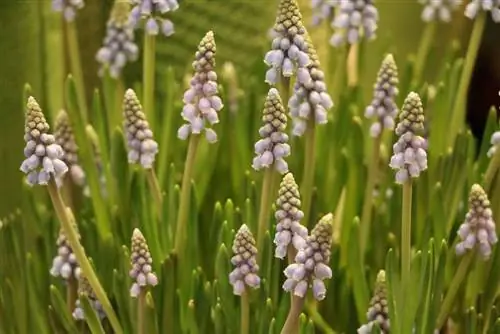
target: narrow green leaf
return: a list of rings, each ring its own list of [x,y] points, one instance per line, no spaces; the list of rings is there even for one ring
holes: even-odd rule
[[[54,285],[50,285],[50,291],[51,303],[63,326],[68,333],[76,333],[77,331],[73,318],[69,311],[65,302],[58,289]]]
[[[105,332],[99,319],[94,309],[91,305],[87,296],[83,295],[79,295],[79,299],[82,307],[84,311],[86,321],[92,334],[104,334]]]

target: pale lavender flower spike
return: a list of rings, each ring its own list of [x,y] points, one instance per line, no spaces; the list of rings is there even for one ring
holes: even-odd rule
[[[296,136],[302,136],[306,130],[309,119],[312,119],[315,124],[327,124],[327,111],[333,107],[333,102],[326,89],[325,78],[323,71],[320,68],[319,58],[310,38],[309,35],[306,35],[306,43],[310,62],[306,67],[309,74],[309,80],[305,82],[296,81],[293,94],[288,103],[293,123],[293,127],[292,134]]]
[[[131,62],[137,60],[138,54],[138,48],[134,41],[134,35],[133,28],[128,19],[130,8],[130,4],[121,0],[116,0],[110,17],[107,23],[106,30],[106,35],[103,42],[103,46],[99,50],[96,55],[96,59],[101,65],[98,75],[103,75],[105,67],[109,68],[110,77],[118,78],[127,62]]]
[[[65,281],[72,280],[78,280],[81,274],[81,270],[77,262],[76,257],[66,237],[61,229],[58,236],[56,244],[57,244],[57,256],[53,258],[52,266],[50,270],[50,274],[55,277],[62,277]]]
[[[306,227],[300,224],[300,221],[304,215],[300,209],[301,205],[299,190],[292,173],[287,173],[283,178],[280,185],[278,197],[276,203],[277,209],[275,215],[277,222],[274,242],[276,246],[275,253],[275,257],[282,259],[287,255],[288,248],[293,246],[297,251],[303,249],[306,245],[306,240],[308,236],[308,231]]]
[[[52,7],[53,11],[63,13],[64,18],[67,22],[71,22],[75,20],[76,12],[84,7],[84,1],[82,0],[52,0]]]
[[[322,300],[326,297],[326,287],[323,281],[332,277],[332,271],[329,266],[332,237],[332,229],[333,215],[330,213],[320,219],[307,239],[305,248],[299,250],[295,258],[295,263],[288,265],[284,272],[287,278],[283,285],[283,289],[288,292],[292,292],[296,296],[304,298],[308,288],[312,285],[313,294],[315,299]]]
[[[264,62],[270,67],[266,73],[265,81],[272,86],[280,81],[280,75],[289,78],[297,73],[297,79],[301,82],[306,82],[310,79],[306,66],[309,62],[309,57],[307,53],[306,34],[306,30],[303,24],[301,14],[296,0],[281,0],[279,6],[275,24],[272,30],[273,41],[272,42],[272,50],[267,52],[265,56]]]
[[[210,126],[219,123],[218,113],[223,107],[222,101],[218,94],[217,75],[215,71],[215,64],[216,46],[213,32],[209,31],[200,42],[198,49],[195,55],[195,60],[192,64],[195,73],[190,82],[190,87],[184,94],[183,102],[184,106],[181,114],[183,118],[187,123],[181,126],[178,131],[178,137],[183,140],[186,140],[190,134],[199,135],[204,129],[206,138],[209,143],[215,143],[217,140],[217,134]]]
[[[255,150],[256,156],[253,160],[252,167],[256,170],[260,170],[264,168],[270,168],[274,167],[279,173],[283,174],[288,171],[288,165],[284,158],[290,155],[290,147],[287,143],[289,138],[285,132],[287,123],[287,118],[278,90],[272,87],[269,91],[265,102],[262,119],[264,124],[259,130],[261,139],[255,143]]]
[[[424,22],[429,22],[439,20],[443,22],[450,22],[452,18],[452,12],[458,8],[461,4],[463,0],[419,0],[420,3],[424,5],[421,17]]]
[[[465,16],[469,18],[469,19],[473,19],[477,16],[480,11],[486,11],[484,12],[491,11],[492,20],[496,23],[500,23],[500,0],[472,0],[466,7],[465,12]]]
[[[333,14],[333,7],[341,0],[311,0],[311,5],[313,13],[312,18],[312,25],[315,26],[319,25],[323,21],[329,19]]]
[[[79,280],[78,295],[85,295],[88,299],[92,307],[96,312],[100,320],[105,319],[106,315],[103,309],[102,305],[97,298],[86,277],[82,275]],[[72,314],[75,320],[85,320],[85,315],[84,310],[81,305],[80,299],[78,299],[75,304],[75,308]]]
[[[360,327],[357,332],[359,334],[371,334],[375,323],[377,323],[380,329],[383,334],[390,334],[390,325],[388,303],[387,296],[386,275],[384,270],[380,270],[377,277],[375,288],[374,295],[371,300],[369,309],[367,313],[367,317],[368,323]]]
[[[498,145],[500,145],[500,131],[497,131],[492,134],[490,142],[492,146],[491,146],[487,152],[487,156],[491,158],[496,152],[498,148]]]
[[[144,169],[151,169],[155,160],[155,157],[158,152],[158,144],[153,138],[153,134],[142,110],[142,107],[135,93],[132,89],[128,89],[125,94],[123,103],[124,127],[127,140],[128,152],[128,157],[129,163],[140,163]]]
[[[490,207],[490,202],[484,189],[479,184],[474,184],[471,189],[469,196],[469,210],[465,218],[465,222],[459,227],[458,234],[461,241],[457,244],[456,249],[457,255],[461,255],[470,250],[476,247],[483,258],[488,259],[491,254],[493,245],[498,242],[496,231],[495,223],[492,216],[492,211]]]
[[[336,31],[330,40],[330,44],[335,47],[337,47],[346,43],[351,44],[355,44],[363,37],[369,40],[374,39],[377,28],[377,24],[379,17],[378,10],[374,5],[372,0],[341,0],[337,4],[335,17],[332,23],[332,27],[336,29]]]
[[[25,117],[25,132],[24,139],[26,143],[24,150],[24,154],[26,158],[21,165],[20,170],[27,175],[27,183],[32,186],[37,184],[40,185],[47,185],[51,177],[54,177],[56,181],[64,176],[68,169],[67,165],[63,162],[64,152],[61,146],[56,143],[54,135],[48,133],[49,126],[39,105],[33,97],[29,97],[27,105],[27,109]]]
[[[134,282],[130,290],[131,297],[138,297],[142,290],[148,286],[156,286],[158,283],[158,279],[156,275],[152,270],[152,265],[153,261],[145,238],[139,229],[135,228],[132,235],[131,260],[131,266],[132,268],[129,273],[130,277],[134,280]]]
[[[133,8],[129,16],[129,20],[133,27],[137,29],[142,19],[145,19],[145,30],[150,35],[157,35],[161,31],[164,36],[171,36],[174,32],[174,26],[172,22],[164,17],[164,14],[178,10],[179,5],[177,0],[132,0]]]
[[[259,267],[256,261],[257,250],[255,240],[247,225],[243,224],[239,229],[235,236],[232,250],[234,254],[230,262],[236,267],[229,275],[230,284],[233,285],[233,293],[236,295],[242,295],[248,287],[255,289],[260,286],[260,278],[258,275]]]
[[[397,169],[396,178],[396,183],[403,184],[411,178],[415,178],[419,176],[421,172],[427,169],[427,141],[418,134],[424,133],[424,114],[421,99],[417,93],[411,92],[405,100],[399,118],[399,122],[394,132],[399,136],[398,140],[393,146],[393,154],[389,166],[393,169]]]
[[[374,88],[373,98],[370,105],[365,109],[365,116],[368,118],[376,118],[370,129],[370,135],[374,138],[379,137],[384,129],[394,129],[394,118],[397,116],[398,110],[395,100],[398,94],[398,72],[396,64],[392,55],[388,54],[384,59],[380,68]]]

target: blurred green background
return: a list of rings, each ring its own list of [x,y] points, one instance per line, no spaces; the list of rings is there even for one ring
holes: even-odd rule
[[[18,169],[22,160],[24,104],[22,100],[23,86],[28,81],[32,86],[33,92],[49,117],[63,106],[63,83],[67,61],[64,52],[64,41],[60,15],[52,12],[49,0],[37,1],[5,0],[0,5],[0,112],[2,128],[0,151],[1,171],[0,218],[12,212],[20,203],[22,175]],[[191,59],[199,39],[210,29],[215,30],[218,49],[218,66],[227,61],[233,62],[241,79],[253,75],[263,78],[265,73],[253,73],[254,64],[261,62],[269,44],[267,33],[273,22],[278,0],[251,1],[227,0],[187,0],[181,1],[181,8],[171,15],[177,33],[171,38],[162,37],[158,50],[158,71],[163,71],[173,65],[179,80],[191,64]],[[382,52],[393,52],[400,65],[417,50],[423,25],[420,19],[421,5],[416,1],[398,1],[386,0],[377,2],[380,14],[378,39],[368,44],[365,55],[367,65],[362,76],[363,93],[369,96],[374,78],[381,60],[379,56]],[[471,89],[468,117],[473,126],[474,133],[480,135],[483,122],[483,116],[491,104],[500,105],[497,94],[500,84],[500,30],[490,22],[485,35]],[[106,21],[112,4],[110,0],[98,1],[87,1],[84,9],[78,13],[77,24],[88,95],[99,85],[95,55],[104,36]],[[445,65],[439,60],[453,39],[459,39],[462,53],[470,32],[470,22],[464,19],[460,11],[452,25],[441,25],[426,72],[425,78],[432,82],[434,73]],[[323,27],[309,29],[319,51],[321,59],[324,65],[330,48],[327,42],[332,32],[326,23]],[[127,68],[126,77],[128,86],[141,78],[140,60]],[[310,27],[310,0],[299,0],[306,23]],[[483,82],[481,91],[475,91],[476,82]],[[158,83],[157,90],[160,95],[163,87]],[[137,38],[140,46],[141,37],[139,32]]]

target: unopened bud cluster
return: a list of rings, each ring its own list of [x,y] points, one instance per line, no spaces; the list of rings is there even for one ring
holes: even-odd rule
[[[161,29],[162,34],[168,37],[174,33],[174,26],[172,22],[164,17],[166,13],[176,11],[179,6],[177,0],[132,0],[133,7],[129,19],[131,24],[137,29],[142,19],[145,20],[145,29],[147,34],[152,35],[158,35]]]
[[[80,276],[81,270],[79,266],[75,255],[65,235],[61,229],[58,236],[56,244],[57,244],[57,254],[53,261],[52,266],[50,270],[51,275],[55,277],[61,277],[66,280],[78,280]]]
[[[85,276],[81,276],[79,282],[78,293],[81,297],[83,295],[87,297],[90,304],[101,320],[105,318],[106,315],[103,309],[102,305],[97,298],[89,282]],[[80,299],[78,299],[75,304],[75,308],[72,314],[75,320],[85,320],[85,315],[83,307],[82,307]]]
[[[257,250],[255,240],[247,225],[243,224],[235,235],[235,237],[232,249],[234,255],[231,259],[231,263],[235,266],[234,270],[229,274],[229,280],[233,287],[233,291],[235,295],[242,295],[245,291],[247,286],[254,289],[260,287],[260,278],[258,275],[259,267],[256,262]]]
[[[379,16],[377,8],[373,5],[373,0],[343,0],[337,2],[336,10],[336,14],[331,26],[337,29],[330,40],[330,44],[335,47],[337,47],[344,44],[344,43],[353,44],[357,43],[363,37],[368,40],[375,38],[375,33],[377,29],[377,24]]]
[[[156,286],[158,283],[158,279],[156,275],[152,270],[152,265],[153,261],[145,238],[139,229],[135,228],[132,236],[131,259],[131,266],[132,268],[129,273],[130,276],[134,281],[130,290],[131,297],[138,297],[141,292],[148,286]]]
[[[382,333],[386,334],[390,334],[390,325],[386,282],[385,275],[385,271],[382,270],[378,273],[375,288],[374,295],[371,300],[369,309],[367,313],[367,317],[368,323],[362,326],[358,330],[358,334],[371,334],[373,330],[374,325],[377,323]]]

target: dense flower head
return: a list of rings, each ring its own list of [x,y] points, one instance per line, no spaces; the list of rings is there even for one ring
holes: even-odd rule
[[[57,248],[57,255],[54,257],[50,271],[50,274],[55,277],[61,277],[65,280],[78,280],[81,274],[81,270],[79,266],[75,255],[62,229],[61,229],[58,237],[56,242]]]
[[[116,0],[113,10],[106,26],[106,35],[103,42],[103,46],[98,51],[96,57],[97,61],[102,65],[98,74],[102,75],[106,66],[109,70],[110,76],[114,78],[118,78],[127,62],[135,61],[138,57],[138,48],[134,41],[134,35],[133,28],[128,19],[129,10],[130,8],[129,3],[120,0]]]
[[[461,240],[456,247],[456,254],[461,255],[467,251],[473,249],[477,246],[478,251],[484,259],[488,259],[491,254],[493,245],[497,243],[497,237],[495,225],[492,215],[492,211],[490,207],[490,202],[484,189],[479,184],[474,184],[471,189],[469,196],[469,210],[465,217],[465,221],[459,228],[457,232]]]
[[[193,77],[190,82],[190,87],[184,94],[183,100],[184,106],[181,114],[183,118],[187,123],[182,125],[178,131],[178,137],[183,140],[186,140],[190,134],[199,135],[204,129],[206,138],[209,143],[215,143],[217,140],[217,134],[210,126],[219,123],[218,112],[224,107],[221,99],[218,95],[217,75],[215,71],[215,66],[216,46],[213,32],[209,31],[203,38],[198,47],[192,66],[195,72]]]
[[[407,97],[404,103],[401,111],[399,115],[399,122],[395,131],[399,138],[397,142],[393,145],[393,155],[390,162],[390,167],[397,170],[396,177],[396,182],[402,184],[409,180],[411,177],[415,178],[419,176],[421,172],[427,169],[427,141],[418,134],[424,133],[424,116],[422,103],[418,94],[411,92]]]
[[[420,3],[424,5],[421,17],[423,21],[428,22],[439,20],[443,22],[450,22],[452,18],[452,11],[456,10],[461,4],[463,0],[419,0]]]
[[[387,295],[387,288],[386,283],[385,272],[386,271],[382,270],[378,273],[377,277],[374,294],[370,302],[370,306],[367,315],[368,323],[359,328],[358,331],[359,334],[368,334],[372,333],[372,330],[375,323],[377,323],[382,333],[387,334],[390,332],[390,325],[388,304]]]
[[[308,54],[310,62],[306,67],[309,74],[309,78],[306,82],[297,80],[294,86],[294,92],[288,103],[293,122],[293,128],[292,133],[297,136],[303,135],[306,130],[308,120],[312,117],[316,124],[327,124],[327,111],[333,107],[333,102],[326,89],[325,78],[324,74],[320,67],[319,59],[316,51],[308,34],[306,40],[308,47]]]
[[[132,268],[129,273],[130,277],[134,280],[134,282],[130,290],[131,297],[138,297],[142,289],[145,289],[147,285],[154,286],[158,285],[158,279],[156,275],[152,270],[152,265],[153,261],[145,238],[138,228],[133,231],[132,239],[131,256],[131,266]]]
[[[82,0],[52,0],[52,7],[53,11],[63,13],[64,18],[67,22],[71,22],[75,20],[76,12],[84,7],[84,1]]]
[[[87,278],[82,275],[79,280],[78,294],[81,296],[84,295],[87,297],[92,307],[96,312],[98,316],[101,320],[105,318],[106,315],[103,309],[102,305],[97,298]],[[85,318],[84,310],[81,305],[80,298],[76,302],[75,308],[72,314],[75,320],[84,320]]]
[[[63,162],[64,152],[61,146],[56,143],[54,135],[48,133],[49,126],[39,105],[33,97],[29,97],[27,105],[27,109],[25,117],[25,132],[24,139],[26,143],[24,150],[24,154],[26,158],[21,165],[20,170],[27,175],[27,181],[29,185],[47,185],[51,177],[57,179],[62,178],[68,170],[67,165]]]
[[[166,13],[174,11],[178,9],[179,5],[177,0],[131,0],[133,7],[132,11],[130,13],[129,20],[133,27],[137,29],[143,19],[145,22],[145,30],[150,35],[157,35],[161,31],[166,37],[171,36],[174,32],[174,26],[172,22],[164,17]]]
[[[323,21],[329,19],[333,14],[333,10],[335,3],[340,0],[311,0],[311,5],[313,13],[312,14],[312,25],[315,26],[319,25]]]
[[[389,53],[384,59],[378,73],[376,82],[374,86],[373,98],[370,104],[365,111],[365,116],[368,118],[376,118],[370,129],[370,135],[375,138],[380,136],[384,129],[394,129],[394,120],[398,112],[398,108],[395,102],[395,99],[398,94],[398,90],[397,86],[399,82],[398,77],[398,70],[393,56]]]
[[[491,137],[490,142],[492,146],[489,149],[487,153],[487,156],[491,158],[496,152],[500,143],[500,131],[497,131],[493,133]]]
[[[231,259],[231,263],[236,267],[229,275],[229,280],[233,287],[233,293],[236,295],[242,295],[245,291],[247,286],[254,289],[260,287],[260,278],[258,275],[259,267],[256,262],[257,250],[255,240],[247,225],[243,224],[236,233],[232,248],[234,255]]]
[[[313,293],[315,299],[320,300],[324,299],[326,295],[326,288],[323,280],[332,278],[332,271],[329,265],[331,248],[333,215],[330,213],[320,219],[308,237],[304,248],[299,250],[295,258],[295,263],[288,265],[284,272],[287,278],[283,285],[283,289],[288,292],[293,292],[293,294],[304,299],[308,288],[311,284]]]
[[[264,106],[262,120],[264,124],[259,130],[260,138],[255,144],[255,150],[256,156],[253,160],[252,166],[255,170],[259,170],[263,168],[271,168],[272,165],[279,172],[284,175],[288,170],[288,164],[283,158],[290,155],[290,147],[287,143],[289,138],[285,132],[287,123],[287,117],[277,88],[271,88],[268,93]]]
[[[158,152],[158,144],[153,138],[153,133],[146,118],[141,105],[135,93],[132,89],[128,89],[125,94],[123,103],[124,127],[126,135],[128,148],[128,157],[129,163],[140,163],[144,169],[151,169],[155,160],[155,157]]]
[[[287,173],[283,178],[280,185],[278,196],[276,203],[277,209],[275,215],[277,222],[274,242],[276,246],[275,257],[282,259],[287,255],[288,247],[293,246],[297,251],[305,247],[308,234],[307,228],[299,223],[304,215],[301,209],[301,203],[299,189],[292,173]]]
[[[279,6],[275,24],[272,30],[272,34],[273,38],[271,50],[266,53],[264,61],[270,67],[266,73],[265,81],[272,86],[280,81],[280,75],[289,79],[292,75],[297,74],[297,79],[302,82],[307,82],[309,78],[308,72],[305,67],[309,62],[309,57],[307,53],[306,34],[306,30],[303,24],[301,14],[296,0],[281,0]]]
[[[337,2],[337,8],[335,17],[332,23],[332,27],[337,29],[330,40],[330,44],[335,47],[337,47],[347,42],[349,44],[355,44],[363,37],[369,40],[374,39],[377,28],[377,23],[379,16],[377,8],[373,5],[373,0],[343,0]]]
[[[496,23],[500,23],[500,0],[472,0],[466,7],[465,12],[465,16],[473,20],[477,16],[480,11],[486,11],[484,12],[491,11],[492,20]]]

